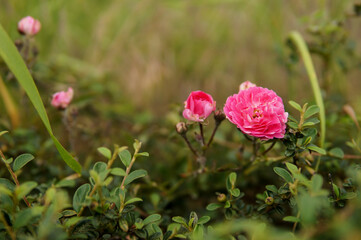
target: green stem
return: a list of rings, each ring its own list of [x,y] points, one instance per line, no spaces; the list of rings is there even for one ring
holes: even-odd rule
[[[9,172],[10,173],[13,180],[17,187],[21,186],[20,185],[20,184],[15,173],[13,171],[10,165],[6,162],[6,158],[1,150],[0,151],[0,156],[7,168]],[[25,195],[23,198],[23,199],[26,204],[30,209],[31,207],[31,206],[26,197]]]
[[[2,221],[6,230],[10,236],[12,240],[16,240],[16,236],[15,232],[12,231],[12,229],[8,224],[5,218],[4,217],[2,212],[0,210],[0,217],[1,223]]]
[[[292,230],[294,234],[298,223],[299,222],[295,222],[293,226],[293,229]],[[298,210],[297,217],[295,218],[299,219],[300,215],[300,210]]]
[[[123,190],[124,190],[124,185],[125,181],[128,176],[133,165],[136,159],[137,155],[138,151],[139,153],[140,147],[139,145],[139,148],[135,149],[135,151],[133,155],[132,159],[129,165],[126,170],[126,172],[121,184],[120,188]]]
[[[316,103],[320,109],[319,115],[320,119],[320,141],[319,143],[321,148],[323,148],[325,140],[326,132],[326,123],[325,110],[323,101],[321,91],[315,69],[311,58],[310,53],[306,44],[300,33],[294,31],[290,34],[289,38],[296,46],[299,52],[302,57],[306,70],[308,74],[314,95]],[[317,172],[319,167],[320,161],[319,157],[316,164],[315,171]]]
[[[202,144],[203,147],[205,145],[204,134],[203,127],[202,123],[199,123],[200,132]]]

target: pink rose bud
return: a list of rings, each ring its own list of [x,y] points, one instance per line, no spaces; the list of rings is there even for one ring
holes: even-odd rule
[[[203,122],[216,108],[216,103],[210,95],[202,91],[195,91],[190,94],[188,98],[185,102],[185,108],[183,112],[183,117],[191,121],[199,122]]]
[[[285,133],[287,119],[289,114],[285,112],[282,100],[275,92],[266,88],[258,87],[251,87],[229,97],[228,98],[224,107],[224,112],[228,120],[237,126],[243,133],[265,140],[276,138],[283,138]]]
[[[256,87],[256,84],[254,84],[249,81],[247,81],[243,82],[241,85],[240,83],[239,90],[240,91],[245,90],[250,88],[252,87]]]
[[[31,36],[35,35],[39,32],[41,28],[41,22],[35,19],[30,16],[28,16],[23,18],[18,22],[18,30],[21,34]]]
[[[67,91],[67,92],[64,91],[58,92],[54,94],[53,95],[51,103],[52,105],[53,106],[57,108],[62,110],[66,108],[70,103],[73,97],[73,90],[70,86]]]

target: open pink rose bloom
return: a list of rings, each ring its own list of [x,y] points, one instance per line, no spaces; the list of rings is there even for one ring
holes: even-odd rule
[[[23,18],[18,22],[18,31],[22,34],[31,36],[35,35],[39,32],[41,28],[41,22],[35,19],[30,16],[28,16]]]
[[[65,109],[70,103],[73,97],[73,90],[70,86],[66,92],[64,91],[58,92],[54,94],[53,95],[51,103],[52,105],[53,106],[59,109]]]
[[[183,112],[183,117],[191,121],[199,122],[203,122],[216,108],[216,103],[213,99],[212,96],[202,91],[195,91],[190,94],[188,98],[185,102],[185,108]]]
[[[285,133],[286,125],[288,114],[284,109],[283,101],[275,92],[266,88],[253,86],[242,90],[239,93],[229,97],[228,98],[224,107],[224,112],[228,120],[237,126],[243,133],[265,140],[276,138],[283,138]]]

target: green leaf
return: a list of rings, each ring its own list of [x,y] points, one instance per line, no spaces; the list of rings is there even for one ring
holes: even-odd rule
[[[161,219],[161,215],[159,214],[153,214],[144,219],[143,224],[146,225],[157,221]]]
[[[306,119],[310,117],[315,114],[319,113],[320,109],[317,105],[313,105],[309,107],[304,114],[304,119]]]
[[[111,157],[111,150],[107,149],[109,148],[103,147],[99,147],[97,150],[98,152],[108,159],[112,158]]]
[[[289,100],[289,103],[292,107],[301,112],[302,111],[302,107],[297,103],[291,100],[290,102]]]
[[[233,173],[230,173],[228,177],[231,184],[233,187],[235,185],[237,177],[236,173],[232,172]]]
[[[310,136],[306,137],[304,137],[303,140],[302,145],[305,146],[306,146],[311,143],[312,139],[312,137]]]
[[[79,222],[85,218],[81,217],[75,216],[73,217],[72,217],[68,219],[67,220],[65,223],[65,225],[67,228],[78,223]]]
[[[140,198],[135,197],[137,198],[132,198],[127,201],[127,203],[126,201],[124,205],[126,206],[127,205],[132,204],[130,203],[140,202],[144,200]]]
[[[82,206],[86,199],[86,197],[89,193],[91,188],[90,184],[86,183],[87,184],[84,184],[77,189],[73,197],[73,209],[77,212],[79,212]]]
[[[104,181],[104,180],[107,176],[110,171],[110,169],[107,169],[107,164],[103,162],[96,162],[94,166],[93,165],[93,170],[97,173],[99,177],[99,181]]]
[[[112,168],[110,172],[112,175],[119,176],[125,176],[126,174],[126,172],[121,168]]]
[[[286,166],[291,173],[293,174],[298,173],[298,169],[297,166],[291,163],[286,162]]]
[[[288,119],[291,121],[295,122],[297,125],[299,123],[298,120],[293,117],[294,116],[288,115]]]
[[[27,181],[29,182],[24,182],[24,183],[17,187],[16,186],[15,192],[17,196],[18,199],[20,199],[22,198],[32,191],[38,184],[36,182],[32,181]]]
[[[66,187],[74,187],[76,185],[76,181],[74,180],[67,179],[63,179],[59,181],[55,186],[55,187],[59,188]]]
[[[8,158],[10,159],[6,159],[5,162],[9,164],[11,164],[13,162],[13,158]]]
[[[276,186],[274,185],[266,185],[266,187],[265,188],[270,191],[276,194],[278,193],[278,190]]]
[[[318,192],[322,187],[323,182],[323,178],[318,174],[317,174],[313,175],[313,176],[311,180],[312,182],[312,191],[314,192]]]
[[[9,180],[5,178],[0,178],[0,185],[3,185],[11,191],[15,191],[14,190],[16,186],[14,183]]]
[[[232,195],[232,196],[236,197],[240,196],[240,190],[237,188],[233,189],[231,189],[230,192]]]
[[[27,164],[29,162],[34,159],[34,156],[30,154],[26,153],[21,155],[16,158],[13,164],[13,171],[17,171]]]
[[[0,184],[0,194],[1,192],[0,196],[3,194],[10,196],[12,196],[12,191],[11,191],[3,185]]]
[[[134,150],[139,150],[140,149],[142,144],[139,140],[135,139],[133,145]]]
[[[294,122],[287,122],[287,125],[293,129],[296,130],[298,129],[298,124],[297,124]]]
[[[188,226],[185,219],[184,218],[179,216],[176,216],[172,218],[173,221],[178,223],[182,224],[182,225],[187,227]]]
[[[27,208],[17,213],[14,224],[14,229],[18,229],[22,227],[26,226],[31,223],[32,220],[34,220],[34,218],[38,217],[42,214],[43,208],[42,206],[35,206],[31,208]]]
[[[76,172],[81,173],[81,166],[71,155],[60,143],[54,135],[43,103],[37,88],[32,77],[29,72],[27,67],[14,44],[0,23],[0,55],[25,91],[36,110],[44,125],[53,141],[55,146],[60,154],[62,158],[67,164],[70,167]]]
[[[0,133],[0,137],[5,134],[9,132],[7,131],[1,131]]]
[[[140,152],[142,153],[138,153],[137,152],[136,157],[142,156],[147,157],[149,157],[149,153],[147,152]]]
[[[204,226],[202,225],[196,225],[193,231],[192,235],[192,239],[197,239],[199,240],[204,239]]]
[[[273,169],[275,173],[284,179],[287,183],[291,183],[293,182],[293,178],[292,177],[288,171],[282,168],[278,167],[274,167]]]
[[[321,122],[316,118],[311,118],[307,120],[303,123],[302,127],[304,128],[316,125],[317,124]]]
[[[283,221],[290,222],[300,222],[300,219],[294,216],[287,216],[283,218]]]
[[[307,145],[307,149],[311,150],[312,151],[317,152],[323,155],[326,155],[326,151],[323,149],[312,144],[311,143],[308,147]]]
[[[352,199],[357,197],[357,193],[353,192],[348,192],[340,197],[342,198],[340,199]]]
[[[328,151],[328,154],[333,157],[340,158],[338,159],[343,159],[344,155],[344,153],[342,149],[337,147],[336,148],[332,148],[332,149]]]
[[[333,186],[333,190],[335,194],[337,199],[341,198],[340,197],[340,192],[338,186],[334,184],[332,184]]]
[[[208,211],[213,211],[224,206],[223,204],[217,203],[213,203],[209,204],[206,208]]]
[[[130,165],[131,159],[131,155],[129,151],[128,150],[124,150],[120,152],[119,151],[118,155],[122,162],[125,166],[126,167],[128,167]]]
[[[201,216],[203,217],[199,218],[197,224],[206,224],[211,218],[208,216]]]
[[[124,182],[124,186],[128,185],[130,183],[139,178],[141,178],[147,175],[147,171],[145,170],[139,169],[141,170],[136,170],[130,173],[126,178]]]

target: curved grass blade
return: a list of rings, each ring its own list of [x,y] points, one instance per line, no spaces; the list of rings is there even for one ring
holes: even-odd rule
[[[315,69],[311,58],[310,53],[306,44],[300,33],[294,31],[290,33],[289,39],[294,43],[298,50],[303,60],[306,70],[308,74],[314,95],[316,103],[320,110],[319,114],[320,120],[320,147],[323,148],[325,140],[326,132],[326,123],[325,110],[323,101]],[[317,160],[315,171],[317,172],[319,167],[320,159]]]
[[[1,76],[0,77],[0,94],[2,99],[5,106],[5,108],[10,118],[12,126],[14,129],[18,127],[20,124],[20,116],[17,105],[16,105],[11,96]]]
[[[17,50],[12,41],[0,23],[0,55],[3,59],[20,84],[24,89],[36,110],[47,130],[63,160],[75,171],[79,173],[81,172],[81,166],[71,155],[59,142],[53,133],[46,111],[39,93],[37,88],[23,60]]]

